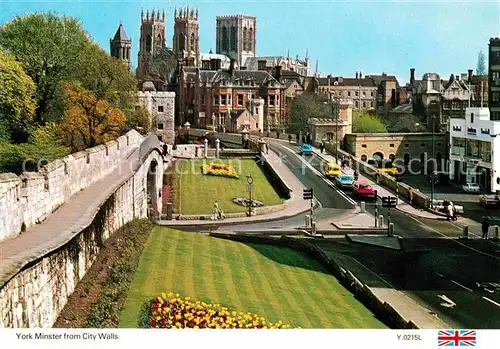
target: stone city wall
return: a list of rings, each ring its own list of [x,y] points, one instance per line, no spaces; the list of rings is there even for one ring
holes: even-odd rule
[[[156,173],[156,183],[161,183],[164,166],[163,159],[158,151],[152,151],[132,177],[123,182],[117,184],[118,188],[101,206],[97,214],[93,220],[70,240],[51,252],[43,255],[26,266],[0,287],[0,328],[18,327],[37,327],[50,328],[56,320],[76,286],[91,266],[107,238],[116,230],[135,218],[143,218],[147,216],[147,174],[151,161],[156,160],[158,167]]]
[[[86,188],[115,170],[118,164],[128,156],[142,142],[143,138],[137,131],[133,130],[117,139],[102,145],[72,154],[42,166],[38,172],[23,172],[20,176],[10,173],[0,174],[0,222],[0,241],[16,236],[24,229],[41,222],[51,213],[64,203],[73,195]]]

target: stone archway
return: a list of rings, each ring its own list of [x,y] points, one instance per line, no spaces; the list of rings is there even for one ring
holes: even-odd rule
[[[361,157],[361,161],[366,162],[367,161],[367,157],[364,153]]]
[[[160,189],[157,184],[158,172],[160,168],[156,159],[153,159],[150,164],[148,168],[147,177],[147,217],[156,219],[159,218],[159,210],[160,206],[159,204],[160,196],[159,191]]]
[[[384,154],[381,152],[376,152],[372,155],[372,159],[376,161],[380,161],[384,159]]]

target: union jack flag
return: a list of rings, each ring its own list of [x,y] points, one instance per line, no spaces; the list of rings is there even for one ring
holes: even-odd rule
[[[476,330],[442,330],[438,332],[438,346],[476,346]]]

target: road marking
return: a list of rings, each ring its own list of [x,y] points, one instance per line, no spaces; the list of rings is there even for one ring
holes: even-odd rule
[[[402,213],[406,215],[411,219],[415,221],[425,227],[429,230],[435,233],[440,235],[446,239],[448,239],[468,249],[483,255],[493,258],[497,260],[500,260],[500,258],[496,256],[487,253],[476,249],[466,245],[460,242],[456,239],[448,236],[432,228],[426,224],[418,220],[409,214],[402,212]]]
[[[443,277],[443,275],[439,273],[435,272],[435,274],[441,277]]]
[[[492,303],[493,304],[498,305],[496,306],[500,307],[500,303],[498,303],[488,298],[483,296],[482,298]]]
[[[473,290],[453,280],[451,280],[451,282],[471,292],[475,292]]]
[[[333,189],[341,196],[350,203],[355,206],[358,204],[351,198],[344,193],[345,192],[340,191],[332,181],[324,177],[324,175],[310,164],[309,162],[305,161],[305,159],[296,153],[294,150],[282,145],[282,147],[286,149],[293,154],[312,171],[317,175]]]

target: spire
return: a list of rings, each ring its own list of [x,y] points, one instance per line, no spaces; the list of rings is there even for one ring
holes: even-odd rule
[[[146,20],[149,20],[149,10],[148,8],[146,15]]]
[[[190,15],[191,19],[194,19],[195,17],[195,10],[193,9],[191,9],[191,14]]]
[[[189,4],[186,8],[185,17],[188,18],[189,18],[189,10],[190,12],[189,8]]]
[[[200,9],[196,8],[196,15],[195,19],[198,20],[199,14],[199,10]]]
[[[119,42],[126,41],[130,40],[126,34],[122,23],[120,20],[120,24],[116,33],[113,39],[113,42]]]
[[[290,51],[288,48],[287,56],[288,60],[290,57]]]
[[[165,19],[165,12],[163,9],[162,14],[162,20],[164,23]]]
[[[178,18],[177,17],[177,9],[175,5],[174,15],[174,19]]]
[[[308,52],[308,48],[306,48],[306,52],[305,57],[307,60],[309,57]]]
[[[155,16],[155,9],[153,8],[151,18],[154,22]]]
[[[143,8],[141,6],[141,20],[143,20],[144,16]]]
[[[159,22],[160,18],[160,12],[158,9],[157,14],[157,19]]]

